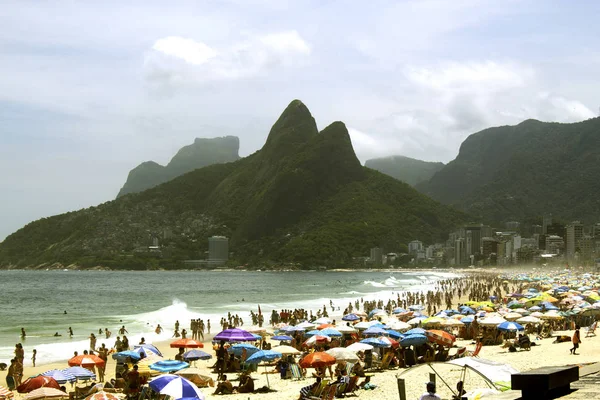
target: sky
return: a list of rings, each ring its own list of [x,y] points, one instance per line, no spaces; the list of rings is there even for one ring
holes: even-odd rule
[[[195,137],[239,136],[242,157],[262,148],[272,124],[292,99],[300,99],[308,106],[321,129],[337,119],[346,122],[359,160],[398,154],[425,160],[447,162],[455,158],[462,141],[469,135],[487,127],[519,123],[529,117],[545,121],[576,122],[599,115],[600,25],[600,1],[373,0],[368,2],[349,0],[245,0],[143,1],[105,0],[96,2],[5,0],[0,8],[0,226],[0,240],[33,220],[95,205],[114,199],[132,167],[150,159],[165,165],[180,147],[192,143]]]

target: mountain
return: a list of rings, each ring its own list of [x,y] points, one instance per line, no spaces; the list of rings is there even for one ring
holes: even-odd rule
[[[437,173],[427,182],[419,184],[417,188],[438,201],[455,205],[476,218],[490,222],[500,222],[512,219],[520,220],[549,213],[568,220],[581,219],[595,222],[600,219],[600,140],[600,117],[581,122],[568,124],[542,122],[535,120],[527,120],[515,126],[505,126],[487,129],[471,135],[462,143],[458,156]]]
[[[405,182],[412,186],[414,186],[422,182],[427,181],[438,171],[444,167],[444,164],[440,162],[428,162],[399,155],[372,159],[365,161],[365,166],[383,173],[397,179]]]
[[[341,122],[335,122],[319,132],[314,119],[304,104],[296,99],[285,110],[273,126],[262,149],[233,163],[217,164],[195,170],[144,192],[131,194],[98,206],[35,221],[9,236],[0,245],[0,266],[35,266],[45,263],[75,264],[86,267],[100,265],[115,268],[175,267],[181,265],[181,260],[204,258],[209,235],[224,235],[230,238],[230,246],[235,262],[262,265],[266,262],[284,263],[293,262],[304,266],[327,265],[347,266],[353,257],[368,255],[370,247],[383,246],[388,251],[397,251],[414,239],[431,242],[445,238],[447,232],[466,220],[464,214],[434,201],[404,183],[361,165],[354,152],[346,126]],[[137,249],[151,245],[158,238],[163,258],[144,257]]]
[[[210,165],[235,161],[240,158],[238,154],[239,148],[239,138],[234,136],[228,136],[216,138],[196,138],[193,144],[182,147],[165,167],[153,161],[144,162],[129,172],[128,177],[117,198],[130,193],[135,193],[143,191],[173,179],[190,171]]]

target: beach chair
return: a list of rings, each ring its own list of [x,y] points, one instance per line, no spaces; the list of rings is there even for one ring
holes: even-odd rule
[[[483,348],[483,342],[478,342],[473,352],[467,351],[466,357],[467,356],[474,357],[478,357],[479,351],[480,353],[482,346]]]
[[[348,362],[346,364],[346,368],[347,376],[351,376],[352,370],[354,366],[354,363]]]
[[[312,400],[320,400],[323,393],[327,387],[329,380],[323,379],[318,387],[315,388],[308,398]]]
[[[303,380],[304,378],[304,376],[302,374],[302,372],[299,365],[297,364],[290,364],[290,370],[292,375],[292,379],[295,380]]]
[[[466,347],[462,347],[457,349],[456,353],[451,356],[449,356],[448,360],[452,360],[460,358],[465,357],[468,352]]]
[[[324,389],[321,399],[322,400],[333,400],[335,397],[339,384],[333,384]]]
[[[386,353],[381,361],[381,362],[377,367],[377,369],[381,370],[386,369],[388,368],[391,361],[393,357],[393,354],[388,352],[389,353]]]
[[[587,338],[588,337],[596,336],[595,331],[595,330],[597,326],[597,322],[595,322],[587,328],[586,335],[585,337]]]
[[[531,348],[531,342],[528,336],[524,335],[518,340],[519,347],[524,350],[528,350],[528,352]]]
[[[351,395],[356,396],[357,396],[355,392],[357,390],[359,377],[358,376],[355,376],[351,377],[349,382],[345,387],[343,391],[340,391],[340,395],[343,396],[351,394]]]

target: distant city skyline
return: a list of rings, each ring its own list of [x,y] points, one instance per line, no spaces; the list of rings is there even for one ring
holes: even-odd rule
[[[3,30],[0,40],[0,239],[34,220],[112,200],[125,181],[128,171],[143,161],[152,160],[165,164],[175,151],[198,137],[240,136],[242,157],[262,147],[272,124],[290,101],[298,97],[309,107],[321,129],[337,119],[346,122],[359,160],[398,154],[428,161],[449,161],[455,157],[461,142],[470,134],[491,126],[516,124],[529,117],[546,121],[575,122],[597,116],[599,108],[597,71],[600,66],[599,27],[596,23],[600,2],[510,0],[502,2],[465,0],[451,1],[432,0],[356,2],[338,1],[233,0],[208,2],[174,1],[68,3],[57,1],[40,2],[6,1],[0,20]]]

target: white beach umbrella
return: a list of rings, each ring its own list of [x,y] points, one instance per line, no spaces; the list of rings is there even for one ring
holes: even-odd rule
[[[341,326],[336,326],[335,329],[342,333],[351,333],[356,332],[356,329],[350,326],[344,325],[339,325]]]
[[[393,322],[388,322],[388,326],[392,329],[398,331],[403,331],[408,330],[412,328],[408,323],[401,321],[397,321]]]
[[[279,345],[281,346],[276,346],[271,349],[273,351],[280,353],[284,355],[295,355],[300,354],[300,351],[291,346],[283,345]]]
[[[347,348],[338,347],[327,350],[326,353],[334,357],[338,361],[356,362],[359,360],[355,352]]]
[[[457,319],[453,319],[451,318],[446,320],[445,320],[439,324],[443,327],[459,327],[464,326],[464,323]]]
[[[356,342],[346,347],[346,349],[355,352],[370,350],[373,350],[374,346],[364,343]]]
[[[480,324],[486,326],[496,326],[506,321],[505,319],[499,316],[493,316],[489,317],[487,316],[478,321]]]
[[[514,312],[510,312],[504,315],[504,319],[511,321],[517,320],[517,319],[522,317],[522,314]]]
[[[532,316],[527,316],[525,317],[521,317],[515,321],[521,324],[527,324],[529,323],[538,324],[542,321],[540,319]]]
[[[314,321],[314,323],[318,325],[323,324],[329,324],[333,321],[330,318],[326,317],[321,317]]]
[[[317,325],[316,325],[313,323],[311,323],[306,321],[301,323],[300,323],[295,326],[301,328],[302,328],[306,330],[310,329],[314,329]]]

